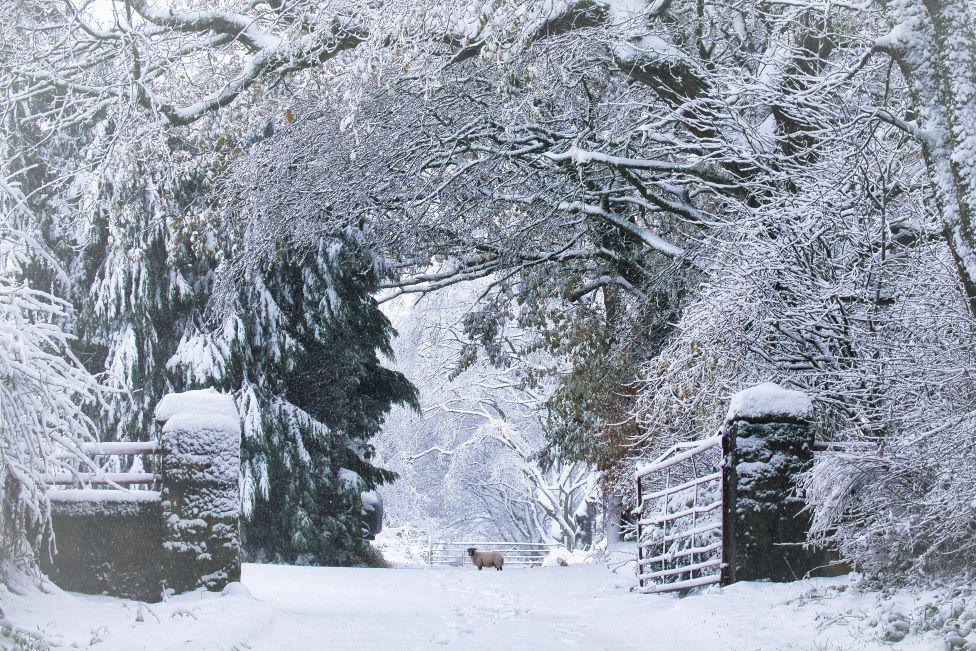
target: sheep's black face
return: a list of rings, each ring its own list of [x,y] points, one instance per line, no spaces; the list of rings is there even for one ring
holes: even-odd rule
[[[471,547],[473,548],[468,548],[467,551],[468,555],[473,557],[476,552],[476,548],[475,548]]]

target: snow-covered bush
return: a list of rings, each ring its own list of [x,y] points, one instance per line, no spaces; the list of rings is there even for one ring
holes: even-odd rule
[[[546,567],[567,566],[572,565],[589,564],[593,563],[594,557],[593,552],[578,549],[571,551],[564,547],[557,547],[549,552],[542,561],[541,566]]]
[[[413,529],[409,527],[391,527],[385,526],[372,543],[373,548],[377,550],[386,562],[395,566],[415,566],[426,565],[426,556],[428,552],[428,535],[423,530]]]

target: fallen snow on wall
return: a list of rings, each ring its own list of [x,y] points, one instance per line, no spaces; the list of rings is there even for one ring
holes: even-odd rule
[[[167,394],[158,404],[155,415],[157,420],[165,423],[162,429],[162,441],[167,460],[166,482],[190,482],[200,485],[204,484],[223,485],[237,484],[240,471],[240,419],[233,397],[210,389]],[[239,507],[235,493],[232,511],[236,513]],[[228,509],[215,509],[222,512]]]
[[[112,598],[61,593],[17,595],[0,588],[0,599],[7,618],[22,630],[38,632],[62,648],[93,648],[102,651],[141,649],[250,649],[256,651],[280,649],[653,649],[941,649],[949,639],[972,639],[973,606],[963,600],[940,600],[937,594],[894,591],[887,595],[860,589],[851,577],[809,580],[786,584],[742,583],[724,588],[711,588],[686,598],[631,593],[633,566],[610,561],[619,570],[614,574],[604,562],[566,567],[508,568],[503,572],[477,572],[473,567],[393,569],[336,568],[245,565],[241,584],[232,584],[222,593],[193,592],[153,606]]]
[[[798,419],[808,418],[813,412],[813,403],[809,396],[802,392],[783,388],[774,383],[768,382],[741,391],[733,396],[729,408],[726,418],[731,419],[735,418],[754,419],[767,418],[773,416],[782,416]]]
[[[58,489],[48,493],[51,502],[68,503],[113,503],[158,502],[161,494],[157,491],[144,490],[108,489]]]

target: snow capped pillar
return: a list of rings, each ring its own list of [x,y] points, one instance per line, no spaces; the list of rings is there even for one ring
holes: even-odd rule
[[[814,554],[802,545],[807,539],[808,518],[799,513],[805,504],[796,495],[797,477],[812,466],[814,435],[811,419],[814,413],[812,400],[805,393],[785,389],[773,383],[765,383],[742,391],[733,397],[723,426],[725,450],[724,536],[726,567],[725,582],[748,580],[789,581],[799,579],[807,572],[820,564]]]
[[[383,522],[384,506],[382,497],[375,489],[366,491],[363,490],[363,481],[360,475],[354,471],[347,468],[340,468],[340,477],[344,485],[355,490],[359,493],[362,505],[362,528],[364,540],[373,540],[383,530]]]
[[[163,425],[160,441],[162,449],[162,504],[167,533],[163,545],[170,562],[168,587],[180,592],[200,587],[214,590],[240,578],[239,531],[240,500],[239,483],[241,436],[240,419],[233,397],[210,389],[168,394],[157,405],[155,416]]]

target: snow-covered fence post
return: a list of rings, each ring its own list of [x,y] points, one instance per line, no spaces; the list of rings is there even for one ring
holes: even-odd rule
[[[160,440],[162,451],[162,505],[167,534],[162,544],[168,558],[167,587],[180,592],[200,587],[219,589],[240,577],[239,515],[240,511],[239,478],[241,438],[240,420],[233,397],[211,390],[199,390],[163,396],[155,412],[157,421],[164,423]]]
[[[796,494],[797,478],[813,464],[814,433],[811,421],[813,413],[812,400],[802,392],[784,389],[772,383],[766,383],[742,391],[733,397],[723,428],[725,438],[724,553],[725,564],[723,583],[747,580],[791,581],[799,578],[818,565],[815,555],[806,545],[809,520],[801,513],[804,503]]]

